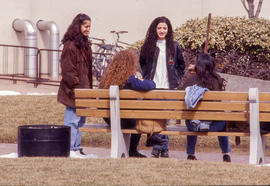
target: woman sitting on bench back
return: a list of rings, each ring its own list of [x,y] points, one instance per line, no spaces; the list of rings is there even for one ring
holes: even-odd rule
[[[195,65],[193,69],[188,69],[191,71],[187,73],[186,72],[185,76],[180,84],[179,89],[183,90],[191,86],[196,85],[203,88],[206,88],[213,91],[220,91],[225,90],[225,80],[221,77],[215,72],[215,64],[212,57],[209,54],[199,53],[196,59]],[[218,136],[219,144],[223,154],[223,162],[232,162],[229,154],[230,148],[229,140],[228,136]],[[187,136],[187,146],[186,148],[188,156],[187,159],[190,160],[197,160],[195,153],[195,148],[197,140],[197,136]],[[212,121],[210,125],[209,131],[225,131],[226,127],[226,121]],[[196,126],[191,123],[190,120],[186,120],[186,125],[189,131],[195,131]]]
[[[127,49],[119,52],[114,55],[112,60],[100,82],[99,88],[108,89],[112,85],[118,85],[120,89],[124,89],[141,90],[145,91],[155,89],[156,85],[152,80],[143,80],[141,77],[141,72],[139,63],[138,58],[138,51],[134,49]],[[146,157],[146,156],[138,152],[137,149],[141,135],[142,134],[131,134],[129,154],[130,157]],[[136,119],[121,119],[121,128],[135,128],[136,123]],[[103,118],[109,126],[111,121],[107,118]]]

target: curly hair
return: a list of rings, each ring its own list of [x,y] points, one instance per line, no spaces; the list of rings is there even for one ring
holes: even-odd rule
[[[153,58],[156,47],[156,43],[158,39],[158,34],[157,36],[156,28],[159,23],[165,23],[168,27],[168,32],[165,38],[166,40],[166,46],[169,50],[169,55],[173,56],[174,54],[173,33],[172,26],[169,19],[163,16],[162,17],[158,17],[154,19],[149,27],[143,44],[141,50],[141,56],[147,59],[149,59]]]
[[[135,75],[137,70],[139,66],[138,58],[138,54],[137,50],[133,49],[127,49],[119,52],[114,55],[112,60],[100,82],[99,87],[100,88],[108,89],[111,85],[117,85],[120,87],[118,88],[123,88],[125,85],[130,76],[134,74]]]
[[[215,71],[215,64],[213,59],[209,54],[203,53],[199,53],[197,56],[195,64],[195,70],[197,75],[202,82],[205,86],[211,88],[209,89],[213,89],[213,78],[218,80],[218,83],[220,90],[225,90],[226,83],[225,79],[219,76]]]
[[[77,15],[76,16],[73,20],[71,24],[68,28],[62,40],[62,43],[65,44],[65,42],[70,41],[74,41],[76,46],[76,47],[81,49],[84,48],[88,49],[91,44],[88,36],[84,36],[81,32],[81,25],[85,22],[83,21],[87,20],[91,21],[91,19],[88,15],[81,13]]]

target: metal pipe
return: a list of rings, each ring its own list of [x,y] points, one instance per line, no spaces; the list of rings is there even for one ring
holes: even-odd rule
[[[47,21],[39,20],[36,24],[38,29],[41,31],[50,31],[49,45],[51,50],[58,50],[59,48],[59,31],[58,27],[55,22],[51,21]],[[54,78],[58,78],[59,74],[59,52],[55,51],[49,51],[49,72],[50,76]]]
[[[35,25],[29,20],[25,19],[26,20],[19,19],[15,19],[12,23],[12,25],[13,29],[17,32],[24,32],[25,35],[24,40],[24,45],[28,47],[35,47],[33,48],[27,48],[25,54],[25,58],[26,60],[24,66],[24,74],[30,77],[36,77],[37,71],[37,63],[36,59],[37,51],[37,33]]]

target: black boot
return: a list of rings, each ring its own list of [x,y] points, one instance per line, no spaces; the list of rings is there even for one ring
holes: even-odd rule
[[[129,153],[129,157],[145,158],[146,156],[142,154],[137,151],[137,146],[138,146],[141,135],[142,134],[131,134],[130,145]]]

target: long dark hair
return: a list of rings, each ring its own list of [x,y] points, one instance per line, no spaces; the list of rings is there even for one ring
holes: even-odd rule
[[[76,46],[77,47],[81,49],[81,48],[85,48],[88,49],[91,43],[90,42],[88,36],[84,36],[81,32],[81,26],[85,20],[87,20],[91,21],[91,19],[88,15],[81,13],[77,15],[76,16],[73,20],[71,24],[68,28],[62,40],[62,42],[64,45],[66,41],[74,41]]]
[[[166,40],[166,48],[169,49],[169,55],[173,56],[174,54],[173,34],[172,26],[169,19],[163,16],[162,17],[158,17],[154,19],[149,27],[145,38],[144,43],[142,46],[140,55],[145,58],[150,59],[148,58],[153,58],[156,47],[156,43],[158,39],[158,36],[156,32],[156,28],[159,23],[165,23],[168,27],[168,32],[165,38]]]
[[[218,75],[215,71],[215,64],[213,59],[209,54],[203,53],[199,53],[197,56],[195,64],[195,70],[197,75],[205,87],[206,87],[213,90],[214,89],[213,84],[213,79],[215,79],[218,81],[219,89],[221,90],[225,90],[225,79],[224,79]]]

